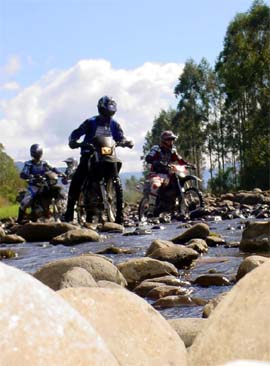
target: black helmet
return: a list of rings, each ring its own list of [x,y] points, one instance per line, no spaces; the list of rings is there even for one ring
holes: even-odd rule
[[[30,148],[30,153],[31,157],[33,157],[35,159],[39,159],[41,158],[43,153],[43,149],[42,149],[41,145],[37,144],[33,144]]]
[[[160,136],[161,146],[167,149],[171,150],[173,146],[173,143],[174,141],[177,137],[172,131],[168,130],[164,131],[163,131]]]
[[[113,98],[107,96],[103,96],[103,97],[99,99],[97,107],[98,107],[99,114],[105,117],[111,117],[115,114],[117,110],[117,105]]]

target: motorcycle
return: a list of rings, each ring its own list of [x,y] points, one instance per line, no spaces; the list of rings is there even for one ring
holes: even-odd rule
[[[196,176],[188,172],[194,168],[188,165],[170,164],[168,178],[165,179],[159,190],[156,202],[156,206],[154,212],[154,217],[158,217],[162,213],[168,213],[173,217],[186,218],[193,212],[198,209],[204,207],[204,203],[201,191],[199,189],[199,182],[202,180]],[[141,221],[147,220],[148,215],[150,187],[150,181],[146,180],[141,189],[143,196],[140,202],[138,212],[140,222]]]
[[[29,221],[45,221],[51,219],[58,221],[65,211],[66,203],[66,198],[62,191],[62,187],[58,185],[58,174],[51,171],[47,171],[44,176],[40,176],[32,177],[27,181],[33,180],[35,184],[39,189],[32,202],[30,207],[24,212],[22,220]],[[21,203],[25,196],[28,190],[20,191],[17,197],[17,201]]]
[[[123,192],[122,185],[119,174],[122,164],[122,162],[117,158],[115,148],[119,146],[125,147],[125,144],[117,143],[109,136],[97,136],[93,138],[92,144],[81,143],[80,146],[88,146],[92,151],[89,158],[88,165],[88,174],[82,186],[76,210],[77,212],[77,220],[81,225],[87,222],[104,222],[106,221],[119,223],[123,223]]]

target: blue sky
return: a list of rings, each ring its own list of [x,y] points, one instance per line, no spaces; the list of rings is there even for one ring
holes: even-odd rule
[[[198,63],[203,56],[213,65],[222,48],[227,26],[237,13],[247,11],[253,2],[249,0],[139,0],[135,1],[123,0],[0,0],[0,108],[0,125],[6,132],[0,140],[14,159],[28,158],[28,145],[34,139],[40,139],[47,149],[48,156],[57,166],[70,152],[66,145],[68,135],[86,117],[96,113],[96,101],[99,96],[109,93],[118,98],[119,110],[117,115],[129,135],[135,134],[136,148],[130,156],[129,168],[140,170],[139,156],[145,134],[150,128],[154,118],[162,108],[166,108],[174,102],[173,90],[186,60],[191,57]],[[18,129],[20,125],[21,140],[15,147],[11,137]],[[133,114],[144,123],[142,130],[138,135],[139,125],[129,117]],[[48,138],[40,135],[46,127],[48,131]],[[48,118],[57,113],[58,120]],[[130,128],[129,118],[134,128]],[[57,147],[52,144],[60,146],[61,154]],[[59,123],[57,131],[54,124]],[[50,120],[54,126],[51,130]],[[136,103],[140,103],[140,110]]]

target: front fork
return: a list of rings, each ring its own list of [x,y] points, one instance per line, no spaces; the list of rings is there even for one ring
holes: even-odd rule
[[[177,185],[179,193],[180,203],[179,201],[180,211],[182,213],[186,212],[185,211],[185,202],[184,191],[184,187],[181,185],[180,180],[177,176],[176,181],[177,181]]]

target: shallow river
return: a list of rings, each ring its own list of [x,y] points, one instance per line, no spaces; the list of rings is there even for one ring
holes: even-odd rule
[[[91,252],[95,253],[112,245],[119,247],[130,248],[135,250],[134,254],[105,255],[112,259],[114,264],[119,263],[131,258],[144,256],[147,249],[154,239],[160,239],[169,240],[186,229],[178,228],[179,222],[170,224],[162,224],[160,229],[153,229],[150,235],[123,236],[122,234],[107,234],[101,242],[94,242],[81,244],[71,247],[60,245],[55,246],[51,245],[47,242],[33,243],[24,243],[11,247],[9,244],[8,248],[13,248],[18,254],[17,258],[13,259],[4,260],[5,263],[13,266],[30,273],[34,272],[41,266],[51,261],[62,258],[79,255],[83,253]],[[203,255],[204,258],[211,257],[226,257],[226,260],[218,263],[202,263],[189,270],[179,270],[181,279],[190,280],[195,279],[199,275],[204,274],[213,269],[229,278],[236,274],[238,267],[244,256],[237,248],[228,248],[221,246],[209,248],[208,253]],[[238,241],[242,238],[243,220],[236,219],[216,222],[214,221],[207,222],[211,231],[222,235],[227,243]],[[201,317],[202,313],[202,306],[191,307],[185,306],[169,308],[160,310],[160,313],[166,318],[189,317]],[[231,286],[213,286],[206,288],[196,286],[192,286],[193,292],[192,296],[206,299],[210,299],[222,292],[230,290]],[[126,231],[133,231],[135,228],[127,228]]]

